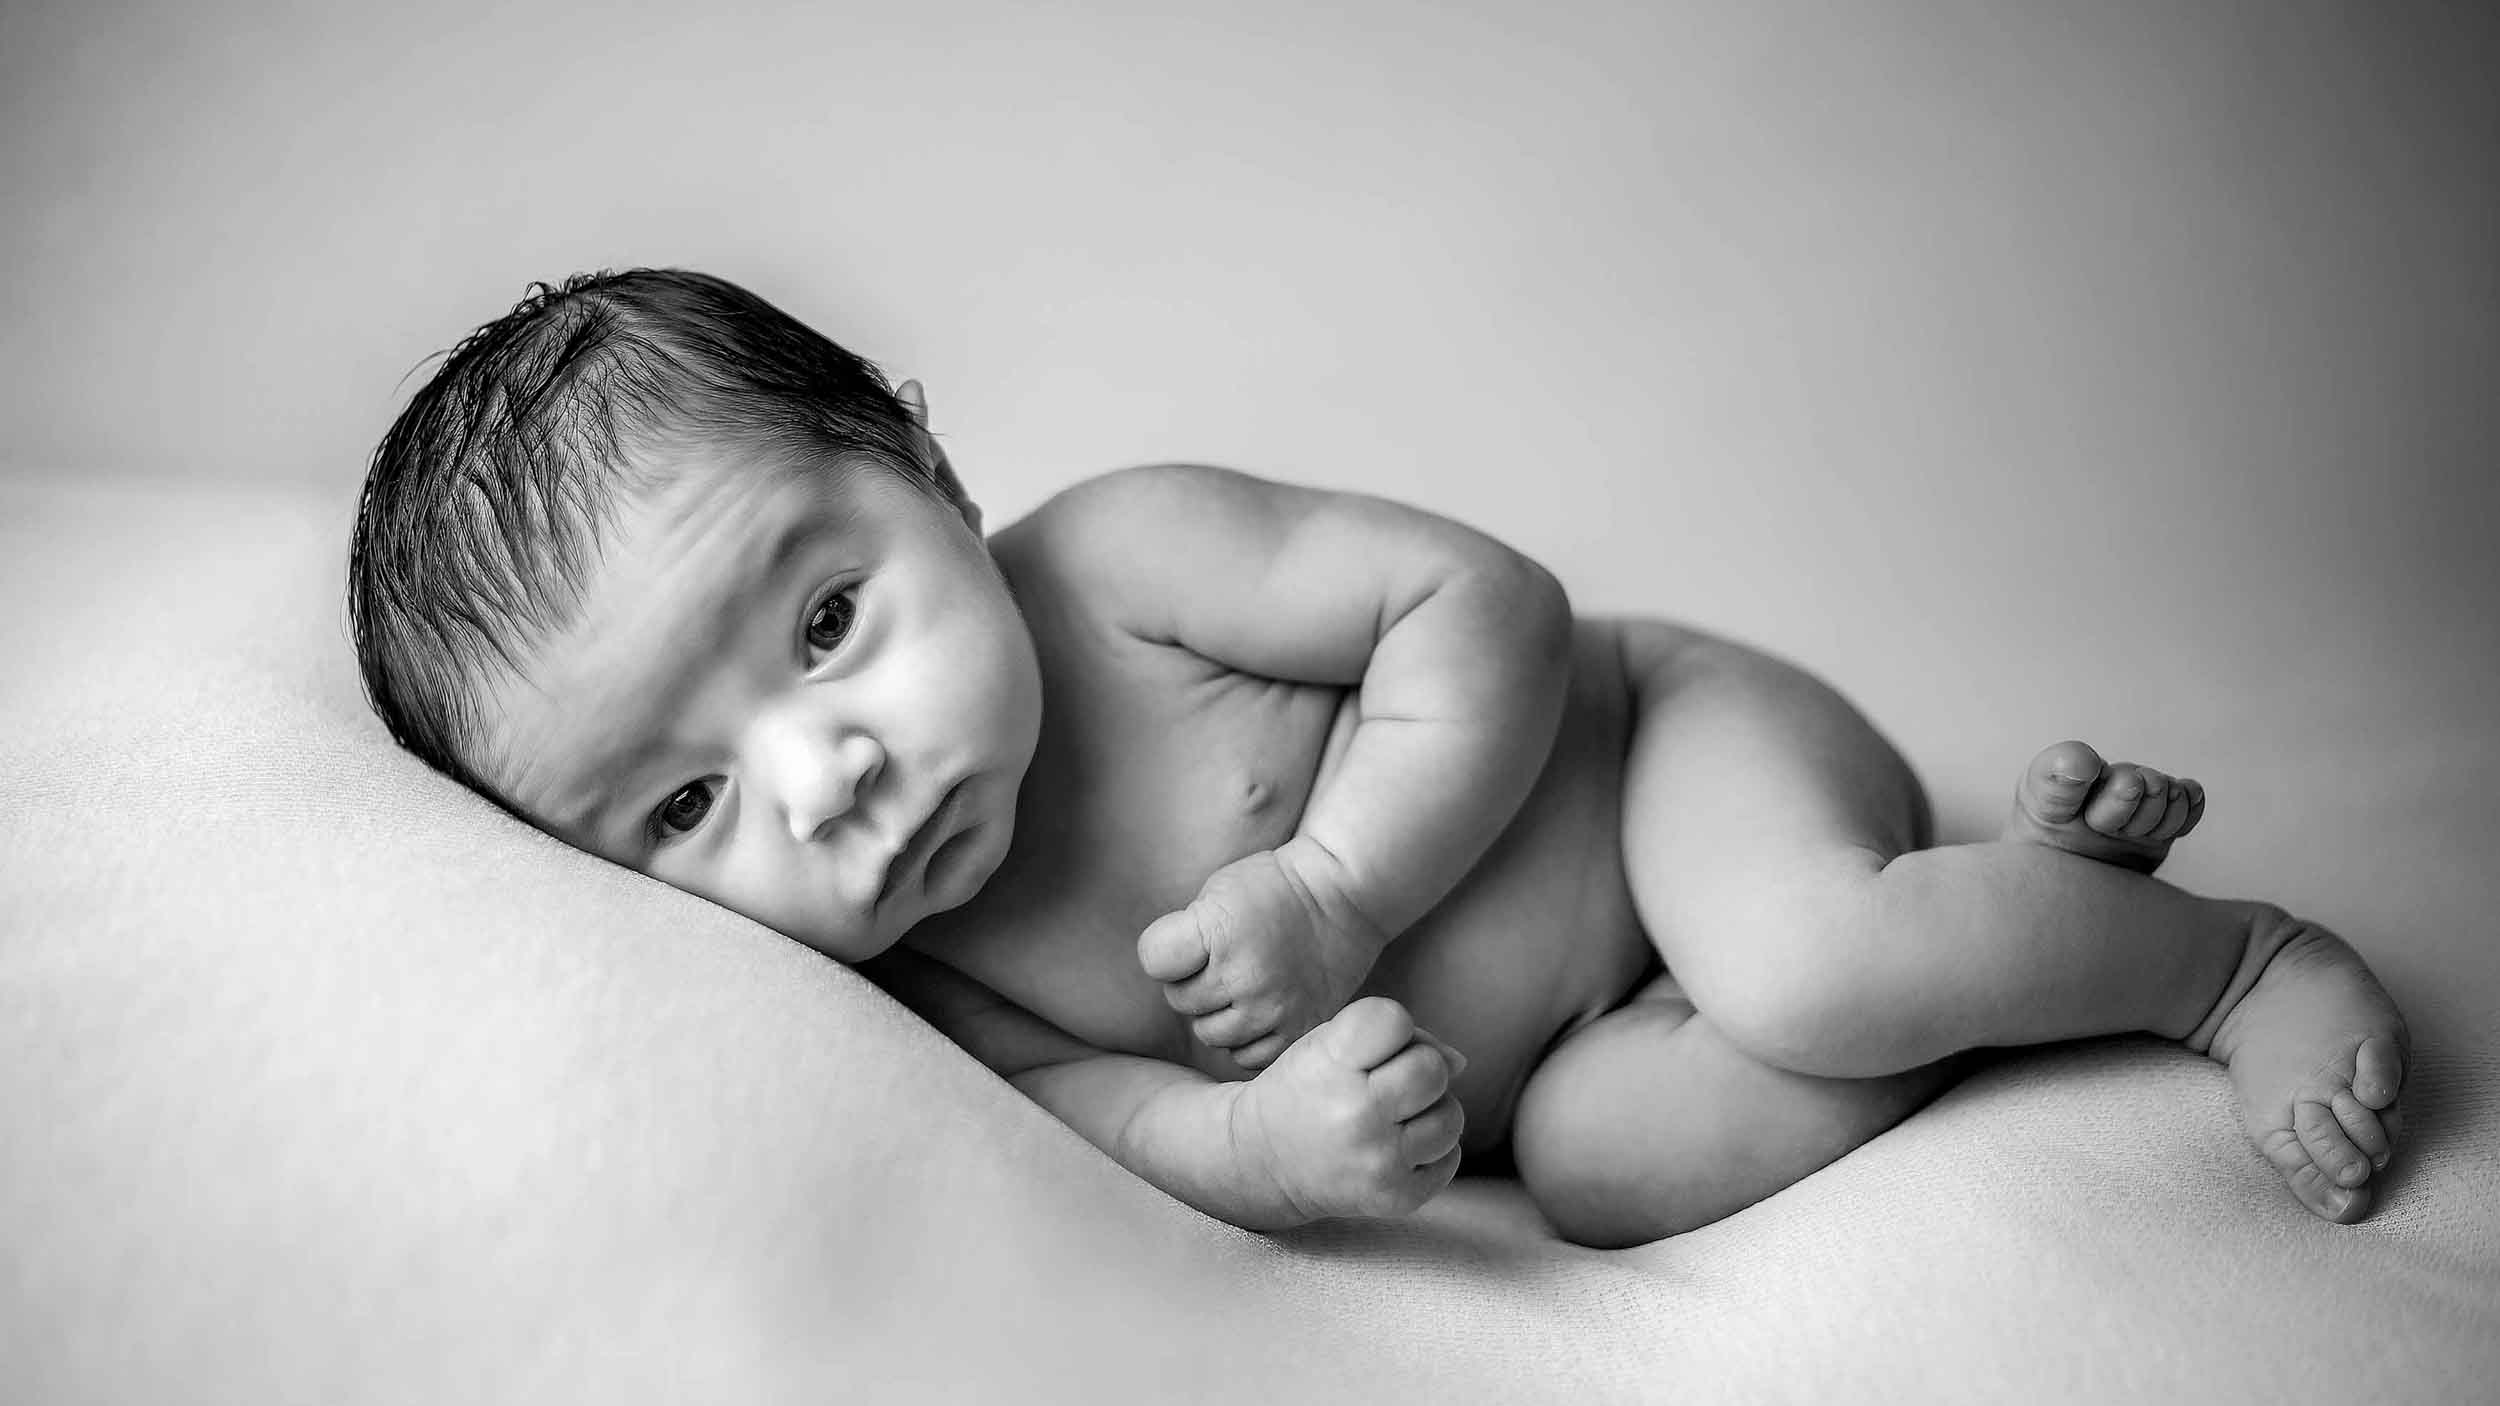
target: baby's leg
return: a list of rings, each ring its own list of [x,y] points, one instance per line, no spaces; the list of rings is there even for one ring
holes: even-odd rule
[[[1573,1242],[1602,1249],[1645,1243],[1714,1222],[1789,1186],[1887,1129],[1940,1093],[1955,1073],[1952,1059],[1879,1079],[1834,1079],[1798,1073],[1761,1061],[1739,1048],[1677,991],[1672,978],[1663,978],[1632,1001],[1579,1029],[1548,1055],[1523,1092],[1512,1123],[1511,1146],[1520,1176],[1549,1220]]]
[[[1662,626],[1627,626],[1627,656],[1642,710],[1627,774],[1625,857],[1642,920],[1709,1030],[1732,1051],[1775,1068],[1828,1079],[1868,1079],[1915,1070],[1960,1050],[2141,1030],[2181,1039],[2230,1063],[2251,1134],[2311,1210],[2337,1220],[2366,1213],[2370,1167],[2388,1151],[2383,1119],[2401,1076],[2402,1022],[2348,947],[2266,905],[2200,899],[2119,864],[2081,856],[2059,838],[2073,816],[2021,814],[2001,842],[1923,850],[1923,804],[1906,766],[1845,702],[1802,672],[1727,643]],[[1531,1085],[1520,1107],[1521,1135],[1554,1138],[1549,1168],[1602,1159],[1613,1139],[1572,1119],[1538,1118],[1569,1103]],[[1859,1120],[1833,1119],[1817,1157],[1791,1157],[1809,1170],[1872,1134]],[[2036,774],[2024,784],[2032,806],[2056,776]],[[1533,1187],[1539,1154],[1522,1143],[1519,1160]],[[1899,1104],[1897,1090],[1867,1089],[1870,1105]]]
[[[1572,1033],[1549,1054],[1522,1091],[1511,1130],[1513,1155],[1523,1181],[1556,1229],[1576,1243],[1605,1247],[1642,1243],[1708,1224],[1792,1184],[1892,1126],[1939,1093],[1951,1079],[1948,1061],[1897,1061],[1870,1077],[1834,1077],[1763,1057],[1733,1035],[1709,1004],[1697,1013],[1673,949],[1658,941],[1660,888],[1692,884],[1703,853],[1684,850],[1663,866],[1649,812],[1660,807],[1661,745],[1710,747],[1682,715],[1696,709],[1743,711],[1767,705],[1748,690],[1720,695],[1689,687],[1698,663],[1685,649],[1730,650],[1730,665],[1756,658],[1697,634],[1646,623],[1625,622],[1625,664],[1637,714],[1626,783],[1625,860],[1642,918],[1671,971],[1632,1001]],[[1806,694],[1802,675],[1748,679],[1785,698],[1762,720],[1784,730],[1806,777],[1752,776],[1733,791],[1717,782],[1682,798],[1705,816],[1731,806],[1730,818],[1784,814],[1823,850],[1868,854],[1873,864],[1929,842],[1928,803],[1907,765],[1858,715],[1825,689]],[[1767,780],[1790,795],[1754,795],[1752,782]]]

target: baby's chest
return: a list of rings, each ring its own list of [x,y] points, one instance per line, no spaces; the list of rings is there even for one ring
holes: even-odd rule
[[[1020,796],[1015,840],[1007,861],[971,903],[916,932],[913,943],[1095,1047],[1191,1062],[1197,1047],[1135,960],[1135,938],[1152,919],[1186,905],[1214,869],[1290,838],[1353,724],[1351,692],[1294,684],[1216,670],[1200,661],[1177,658],[1072,678],[1046,678],[1044,732]]]

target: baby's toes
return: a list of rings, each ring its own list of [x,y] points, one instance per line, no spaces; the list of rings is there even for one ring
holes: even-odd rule
[[[2353,1094],[2365,1107],[2375,1110],[2386,1109],[2396,1102],[2403,1078],[2403,1057],[2400,1044],[2396,1039],[2381,1035],[2367,1038],[2356,1051],[2355,1072],[2351,1085]]]
[[[2371,1169],[2369,1159],[2348,1134],[2332,1104],[2305,1099],[2296,1103],[2293,1110],[2293,1126],[2301,1144],[2317,1167],[2339,1187],[2357,1186],[2368,1179]]]
[[[2205,802],[2205,793],[2202,784],[2191,778],[2179,778],[2173,781],[2178,793],[2173,802],[2176,824],[2167,837],[2174,839],[2183,837],[2193,831],[2202,818]],[[2166,818],[2165,827],[2171,822]]]
[[[2339,1090],[2331,1097],[2330,1106],[2345,1135],[2370,1161],[2373,1168],[2385,1168],[2392,1154],[2393,1140],[2391,1131],[2383,1123],[2377,1111],[2368,1108],[2348,1090]]]
[[[2083,819],[2089,828],[2104,835],[2123,837],[2134,822],[2147,796],[2146,771],[2132,763],[2117,763],[2106,768],[2083,810]]]
[[[2368,1186],[2340,1186],[2313,1160],[2303,1140],[2290,1128],[2276,1130],[2259,1144],[2262,1152],[2283,1178],[2296,1199],[2321,1218],[2338,1223],[2351,1223],[2366,1215],[2372,1199]]]
[[[2138,774],[2143,793],[2133,813],[2121,831],[2126,838],[2141,840],[2152,838],[2166,816],[2172,778],[2150,767],[2138,767]]]
[[[2082,810],[2104,766],[2099,754],[2087,744],[2073,739],[2049,746],[2034,757],[2026,770],[2019,799],[2024,810],[2041,822],[2060,826],[2074,820]]]
[[[2192,822],[2188,783],[2172,777],[2165,788],[2159,819],[2140,837],[2146,840],[2166,843],[2182,835]]]

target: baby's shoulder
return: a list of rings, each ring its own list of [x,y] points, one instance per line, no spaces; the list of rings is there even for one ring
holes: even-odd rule
[[[1099,560],[1102,550],[1128,541],[1161,540],[1203,529],[1233,515],[1255,511],[1284,486],[1238,470],[1193,463],[1157,463],[1118,469],[1085,479],[1062,490],[995,537],[1001,547],[1011,543],[1028,553],[1077,561]]]
[[[1206,564],[1210,542],[1239,541],[1281,485],[1239,471],[1202,464],[1164,463],[1130,467],[1098,475],[1062,490],[990,538],[993,554],[1026,605],[1049,604],[1084,614],[1121,616],[1166,604],[1175,575]]]

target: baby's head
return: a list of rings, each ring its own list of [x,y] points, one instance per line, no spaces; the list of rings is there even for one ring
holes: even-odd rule
[[[970,898],[1006,855],[1019,786],[1038,737],[1041,685],[1030,639],[961,487],[927,432],[916,386],[893,392],[875,368],[740,288],[693,272],[639,270],[545,285],[457,345],[392,426],[370,465],[351,551],[348,613],[369,699],[402,746],[520,817],[570,843],[724,904],[848,962],[877,955],[920,919]]]

